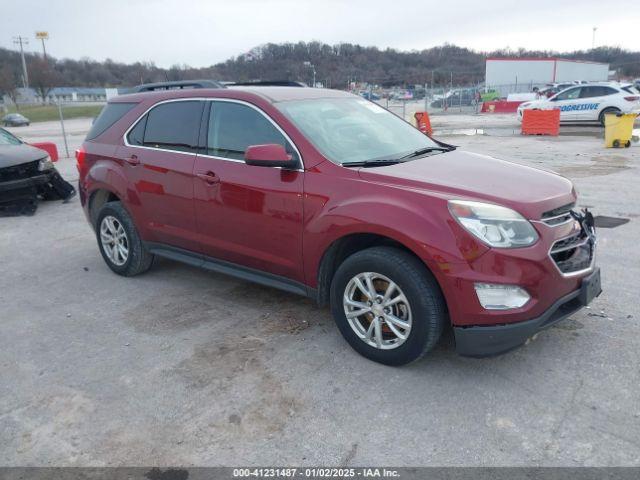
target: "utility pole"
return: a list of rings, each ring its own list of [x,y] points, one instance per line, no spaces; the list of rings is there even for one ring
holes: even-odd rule
[[[592,49],[595,49],[595,40],[597,28],[595,25],[592,30]]]
[[[36,32],[35,33],[35,37],[36,39],[40,39],[42,43],[44,61],[45,60],[46,62],[47,58],[45,43],[45,40],[48,40],[49,38],[48,32],[44,31],[38,31]]]
[[[24,88],[28,88],[29,84],[28,74],[27,69],[24,53],[23,45],[28,45],[28,40],[26,37],[18,36],[13,38],[14,44],[15,44],[20,46],[20,50],[22,63],[23,73],[23,84]]]
[[[315,67],[310,61],[306,61],[305,60],[304,65],[312,69],[313,80],[312,81],[312,88],[315,88],[316,80],[316,72]]]

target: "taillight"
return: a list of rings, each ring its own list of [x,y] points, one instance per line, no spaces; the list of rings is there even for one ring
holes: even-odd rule
[[[82,174],[85,167],[86,156],[86,152],[84,151],[82,147],[80,147],[80,148],[76,150],[75,155],[77,163],[77,168],[80,174]]]
[[[625,100],[630,102],[634,102],[640,100],[640,96],[627,96],[623,98],[625,99]]]

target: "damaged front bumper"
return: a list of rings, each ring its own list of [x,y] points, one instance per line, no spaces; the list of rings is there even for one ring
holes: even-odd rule
[[[580,288],[559,299],[539,317],[530,320],[509,324],[489,326],[454,327],[454,332],[457,352],[465,356],[480,357],[491,356],[505,353],[523,344],[530,338],[540,331],[548,328],[575,313],[587,305],[602,292],[600,270],[596,267],[592,273],[582,279]]]
[[[40,197],[47,199],[60,199],[67,200],[75,194],[75,189],[61,177],[55,168],[42,171],[38,169],[37,162],[30,162],[26,164],[0,169],[0,215],[30,215],[36,211],[38,203]]]

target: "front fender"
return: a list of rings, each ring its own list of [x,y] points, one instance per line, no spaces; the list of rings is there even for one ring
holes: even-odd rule
[[[330,201],[316,204],[308,194],[305,209],[304,244],[305,276],[309,285],[316,288],[318,270],[323,256],[333,243],[342,238],[354,234],[374,234],[391,239],[401,244],[418,256],[435,274],[438,270],[449,274],[456,264],[466,264],[482,255],[489,249],[464,231],[449,214],[446,199],[396,187],[378,185],[375,194],[347,195],[341,200],[332,196]]]

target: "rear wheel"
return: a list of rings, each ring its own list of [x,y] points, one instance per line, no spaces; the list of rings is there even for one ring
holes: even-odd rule
[[[605,125],[605,115],[608,114],[617,114],[621,112],[620,109],[613,107],[609,107],[604,109],[603,110],[599,115],[598,119],[600,124],[604,127]]]
[[[133,276],[145,272],[151,267],[154,257],[145,247],[129,214],[120,202],[108,202],[99,211],[96,224],[96,232],[98,244],[103,258],[111,270],[120,275],[127,276]]]
[[[446,308],[440,289],[432,275],[420,261],[406,252],[392,247],[373,247],[350,256],[341,264],[333,278],[331,289],[331,307],[335,321],[342,334],[352,347],[362,355],[377,362],[389,365],[402,365],[420,358],[436,345],[446,322]]]

